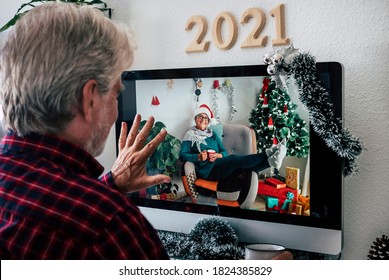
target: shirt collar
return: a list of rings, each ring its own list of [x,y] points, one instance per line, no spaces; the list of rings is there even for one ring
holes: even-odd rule
[[[34,133],[21,137],[11,130],[9,130],[7,134],[3,138],[0,145],[0,153],[35,155],[38,157],[43,157],[53,162],[77,173],[82,173],[97,178],[104,170],[103,166],[89,153],[79,146],[59,137],[51,135],[42,135]]]

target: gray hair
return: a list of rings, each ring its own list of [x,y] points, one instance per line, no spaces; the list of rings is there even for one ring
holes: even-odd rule
[[[10,33],[8,39],[0,53],[0,98],[2,105],[5,126],[14,130],[19,135],[23,135],[33,132],[44,134],[59,134],[74,117],[76,111],[80,109],[82,88],[87,81],[93,79],[97,80],[99,92],[103,94],[107,93],[117,81],[123,71],[130,67],[133,61],[133,48],[131,32],[123,25],[116,24],[95,8],[67,3],[55,3],[44,4],[32,9],[21,18]]]

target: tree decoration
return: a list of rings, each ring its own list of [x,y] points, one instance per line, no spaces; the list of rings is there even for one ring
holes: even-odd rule
[[[368,256],[367,255],[368,260],[389,260],[389,240],[388,236],[384,235],[383,234],[381,238],[376,237],[376,239],[371,246],[370,249]]]
[[[153,96],[152,98],[151,105],[156,106],[160,105],[160,102],[157,96]]]
[[[326,145],[340,157],[344,159],[345,166],[343,174],[349,176],[357,171],[356,160],[364,149],[363,145],[358,138],[354,137],[347,129],[343,128],[341,119],[336,117],[333,110],[333,105],[328,92],[321,84],[317,77],[316,62],[314,57],[308,53],[299,53],[292,45],[288,47],[283,48],[274,55],[266,54],[263,60],[268,62],[268,72],[274,72],[271,77],[278,88],[285,88],[285,83],[289,78],[293,77],[299,91],[301,101],[307,108],[309,112],[309,120],[312,125],[314,131],[325,141]],[[282,60],[277,59],[279,54],[282,54]]]
[[[194,80],[195,84],[195,88],[196,102],[199,102],[199,97],[201,94],[201,88],[203,85],[202,80],[197,78],[192,79]]]
[[[173,88],[175,83],[173,79],[168,79],[166,83],[168,88],[168,89],[172,89]]]

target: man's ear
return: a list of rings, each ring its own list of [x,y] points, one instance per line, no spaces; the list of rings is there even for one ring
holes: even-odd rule
[[[93,108],[94,110],[96,105],[95,103],[95,99],[98,94],[98,88],[97,81],[95,80],[88,80],[84,85],[82,91],[82,95],[83,95],[81,107],[83,116],[87,122],[92,122],[93,118]]]

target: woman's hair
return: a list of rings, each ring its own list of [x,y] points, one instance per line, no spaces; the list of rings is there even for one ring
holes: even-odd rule
[[[19,135],[24,135],[30,132],[56,134],[64,129],[69,122],[74,118],[76,111],[80,109],[82,97],[82,88],[87,81],[93,79],[97,80],[99,92],[103,94],[107,93],[117,81],[122,71],[130,67],[133,61],[133,50],[132,35],[126,27],[114,23],[96,8],[65,3],[55,2],[41,5],[28,11],[16,24],[10,33],[7,41],[0,53],[0,98],[4,115],[4,123],[6,127],[14,130]]]

